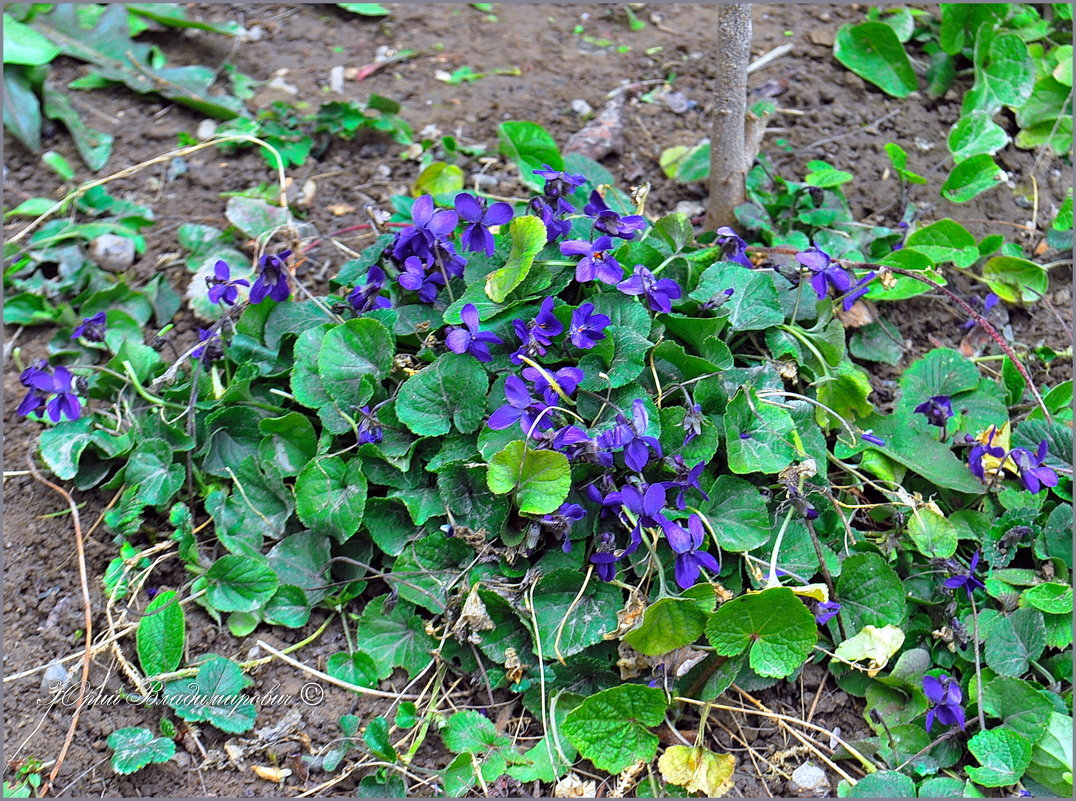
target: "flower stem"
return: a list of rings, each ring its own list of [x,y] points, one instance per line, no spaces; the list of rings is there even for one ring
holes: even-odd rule
[[[973,634],[974,640],[973,644],[976,676],[977,703],[978,719],[981,732],[986,730],[983,703],[983,692],[981,666],[979,644],[979,625],[977,609],[973,595],[968,595],[972,605],[973,623]]]
[[[781,586],[776,574],[779,551],[794,509],[789,507],[777,536],[772,553],[766,589]]]

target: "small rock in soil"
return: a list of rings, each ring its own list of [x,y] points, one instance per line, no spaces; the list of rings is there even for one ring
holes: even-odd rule
[[[468,185],[475,186],[480,190],[489,191],[496,188],[500,182],[497,177],[484,173],[475,172],[470,174],[468,181]]]
[[[832,47],[835,40],[835,33],[833,29],[829,27],[813,28],[808,34],[808,39],[814,44],[826,47]]]
[[[257,93],[253,99],[253,105],[257,108],[266,108],[276,101],[287,102],[298,93],[298,88],[286,81],[282,75],[277,75],[263,87]]]
[[[705,212],[705,208],[701,202],[686,200],[678,202],[674,209],[674,213],[678,213],[686,215],[690,220],[701,215]]]
[[[660,96],[663,101],[673,113],[680,114],[685,113],[696,104],[694,101],[689,100],[683,92],[671,92]]]
[[[62,663],[58,661],[54,661],[47,666],[43,674],[40,686],[42,691],[49,691],[53,686],[64,685],[70,680],[70,673]]]
[[[334,93],[343,94],[344,90],[344,67],[341,65],[331,67],[329,74],[329,87]]]
[[[807,762],[798,767],[793,773],[788,788],[791,793],[800,798],[819,798],[828,796],[831,788],[829,780],[824,771],[813,763]]]
[[[570,104],[571,110],[580,117],[585,117],[593,113],[593,107],[584,99],[578,98],[572,100]]]
[[[90,257],[103,268],[114,271],[125,270],[133,264],[135,256],[135,244],[132,239],[114,234],[104,234],[90,242]]]
[[[1072,295],[1071,288],[1061,288],[1054,292],[1052,299],[1053,302],[1056,306],[1064,308],[1070,305],[1072,300]]]
[[[199,124],[196,130],[196,136],[198,139],[203,141],[212,137],[215,133],[218,125],[217,121],[210,119],[204,119]]]
[[[862,78],[850,71],[845,73],[844,78],[845,85],[849,87],[849,88],[863,90],[866,85]]]

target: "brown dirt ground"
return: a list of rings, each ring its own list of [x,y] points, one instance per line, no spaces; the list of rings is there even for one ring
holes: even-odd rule
[[[345,95],[361,98],[371,91],[398,99],[416,133],[431,125],[496,154],[496,126],[505,119],[531,119],[541,123],[562,143],[582,124],[569,105],[578,97],[600,110],[607,93],[625,81],[660,80],[675,71],[675,88],[699,104],[680,116],[661,103],[628,104],[624,146],[603,163],[624,184],[651,181],[649,212],[659,216],[683,200],[705,200],[704,188],[668,182],[657,167],[657,157],[666,146],[695,143],[707,134],[708,93],[713,85],[713,6],[651,3],[638,12],[645,21],[659,13],[661,22],[632,33],[618,5],[496,5],[496,22],[467,5],[397,5],[385,20],[362,19],[327,5],[241,5],[187,6],[194,17],[262,26],[264,39],[243,44],[197,31],[150,34],[175,64],[235,62],[241,71],[263,81],[282,69],[311,105],[333,96],[324,91],[331,66],[357,67],[372,61],[378,45],[432,53],[382,69],[362,83],[347,81]],[[794,49],[751,76],[752,88],[777,77],[789,83],[777,104],[803,114],[776,114],[763,147],[783,175],[797,177],[809,159],[822,158],[858,176],[849,192],[857,218],[895,224],[895,179],[884,179],[886,141],[911,143],[912,167],[931,176],[931,187],[918,189],[924,220],[952,216],[979,236],[999,229],[1032,250],[1072,181],[1062,163],[1011,148],[998,158],[1012,176],[1012,188],[1001,187],[959,207],[938,199],[930,206],[944,171],[947,131],[959,113],[959,98],[891,100],[837,65],[827,46],[840,23],[861,19],[862,8],[814,4],[754,7],[754,55],[789,42]],[[83,617],[69,516],[43,517],[66,508],[62,498],[23,475],[4,480],[4,674],[9,676],[75,652]],[[327,774],[293,775],[280,787],[255,777],[248,764],[269,764],[270,756],[201,770],[198,747],[180,748],[176,759],[123,778],[111,772],[105,738],[122,725],[157,725],[159,710],[121,706],[86,709],[55,788],[70,796],[293,796],[330,778]],[[243,189],[274,178],[253,151],[227,157],[207,150],[190,159],[190,173],[162,186],[163,169],[154,168],[110,186],[110,192],[152,206],[159,222],[146,231],[147,250],[130,271],[141,282],[163,269],[181,290],[190,278],[184,269],[158,266],[166,254],[176,251],[175,228],[187,220],[226,226],[219,191]],[[397,160],[398,146],[376,141],[334,142],[324,158],[291,171],[297,185],[314,179],[318,191],[308,219],[323,233],[363,221],[361,207],[406,191],[416,173],[415,162]],[[202,119],[190,110],[118,89],[79,95],[94,124],[117,137],[108,172],[139,163],[173,148],[177,131],[194,131]],[[4,719],[8,758],[56,758],[67,729],[71,710],[49,705],[38,674],[4,685]],[[293,765],[305,735],[316,750],[337,734],[336,719],[342,713],[377,714],[375,705],[330,687],[320,707],[301,707],[302,723],[270,749],[283,765]],[[880,312],[899,326],[913,353],[960,341],[959,316],[938,299],[923,297]],[[281,645],[301,639],[302,632],[263,627],[247,639],[236,639],[192,606],[188,616],[190,658],[210,651],[245,660],[258,636]],[[5,135],[5,206],[57,191],[53,175]],[[20,470],[37,434],[13,415],[21,394],[13,369],[4,375],[5,470]],[[1064,349],[1072,343],[1056,317],[1039,308],[1009,310],[1014,338],[1019,343]],[[785,779],[804,756],[794,751],[764,787],[744,751],[715,728],[716,746],[739,754],[734,795],[786,794]],[[830,681],[823,685],[814,721],[853,736],[867,731],[858,707]],[[823,673],[811,667],[802,681],[759,694],[772,707],[802,715],[814,697]],[[769,758],[798,744],[757,717],[719,720],[733,730],[740,724],[757,752]],[[522,77],[491,77],[458,88],[435,80],[433,72],[466,64],[479,71],[518,66]],[[306,679],[297,671],[275,662],[254,672],[258,691],[296,692]],[[98,527],[85,547],[91,577],[98,577],[117,550],[109,534]],[[326,656],[345,647],[341,631],[335,625],[300,654],[307,663],[323,668]],[[94,659],[92,684],[115,690],[125,683],[112,653],[104,652]],[[1058,269],[1052,276],[1051,299],[1066,324],[1071,325],[1071,277]],[[52,332],[34,328],[19,335],[24,362],[41,356]],[[95,520],[111,494],[76,492],[84,528]],[[499,160],[488,167],[503,195],[520,191],[508,165]],[[627,54],[598,48],[570,33],[577,23],[591,36],[631,46]],[[1027,198],[1032,173],[1038,181],[1038,213],[1033,232],[1007,225],[1031,220]],[[1072,374],[1068,359],[1036,374],[1050,385]],[[45,143],[82,167],[66,135],[55,133]],[[432,736],[418,763],[438,767],[447,761]],[[204,748],[220,750],[226,738],[209,726],[198,734]],[[84,65],[62,59],[55,66],[65,82],[85,72]],[[278,722],[288,709],[272,706],[259,711],[258,726]],[[874,380],[883,402],[896,373],[879,371]],[[95,591],[94,630],[107,627],[100,591]],[[352,795],[358,773],[322,794]],[[334,202],[355,206],[359,211],[336,218],[325,208]],[[166,562],[159,583],[180,582],[180,571]],[[794,147],[789,153],[774,146],[781,136]],[[316,258],[340,259],[324,249]],[[537,789],[507,788],[516,795]]]

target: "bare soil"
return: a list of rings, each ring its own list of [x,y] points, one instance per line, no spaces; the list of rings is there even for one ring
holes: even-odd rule
[[[600,111],[609,92],[627,82],[656,81],[676,75],[674,87],[697,105],[677,114],[666,103],[630,101],[624,113],[624,145],[602,162],[625,185],[652,182],[648,213],[658,216],[685,200],[705,202],[705,187],[675,184],[664,177],[656,163],[662,149],[708,136],[716,8],[703,5],[649,3],[636,13],[649,24],[633,33],[620,5],[496,5],[496,20],[468,5],[396,5],[387,19],[360,18],[329,5],[190,5],[187,13],[206,20],[234,19],[265,32],[262,40],[242,43],[199,31],[149,33],[174,64],[234,62],[242,72],[264,81],[281,72],[310,106],[337,96],[326,90],[332,66],[357,67],[373,61],[378,46],[419,50],[420,56],[381,69],[362,82],[346,81],[344,94],[361,100],[371,91],[399,100],[415,133],[440,131],[496,154],[496,126],[504,120],[529,119],[543,124],[561,144],[584,123],[570,108],[578,98]],[[750,76],[752,89],[780,80],[779,109],[763,144],[780,173],[794,179],[804,173],[807,160],[821,158],[858,176],[848,193],[858,219],[893,225],[899,218],[896,178],[888,174],[884,143],[899,141],[911,152],[912,167],[933,179],[930,191],[919,189],[924,220],[954,217],[979,236],[1001,231],[1033,253],[1071,181],[1069,168],[1054,159],[1011,148],[998,155],[1011,183],[958,207],[935,195],[947,163],[946,137],[959,112],[959,97],[891,99],[840,67],[829,47],[840,24],[862,19],[863,7],[795,4],[754,6],[754,56],[788,43],[793,49]],[[86,708],[54,789],[68,796],[295,796],[333,777],[301,769],[296,756],[319,750],[340,733],[335,720],[344,712],[372,718],[378,704],[329,686],[319,706],[268,706],[258,711],[259,729],[298,711],[281,733],[251,745],[246,760],[231,763],[222,748],[228,738],[208,725],[181,739],[176,759],[124,778],[113,773],[105,740],[119,726],[143,725],[156,729],[162,710],[126,705]],[[22,475],[4,479],[4,675],[11,676],[79,651],[83,617],[71,521],[61,496]],[[158,222],[146,231],[147,249],[129,272],[140,283],[163,270],[181,291],[191,278],[183,266],[170,265],[178,224],[193,221],[226,227],[220,193],[275,180],[258,154],[248,150],[229,157],[207,149],[189,159],[189,172],[167,183],[163,165],[109,185],[112,193],[153,207]],[[318,187],[308,220],[323,234],[365,221],[364,205],[386,207],[389,195],[408,192],[417,165],[399,159],[400,146],[367,137],[353,142],[334,141],[323,158],[290,171],[297,187],[312,179]],[[116,136],[109,172],[151,159],[175,147],[177,132],[195,132],[202,118],[186,108],[117,89],[82,93],[77,98],[91,124]],[[764,718],[724,715],[711,745],[739,756],[734,796],[786,795],[789,773],[810,755]],[[56,759],[71,719],[71,708],[52,704],[39,672],[3,685],[7,759]],[[757,694],[771,709],[806,717],[818,692],[813,721],[850,739],[868,733],[859,705],[810,667],[801,680]],[[909,346],[905,361],[937,344],[956,346],[963,317],[938,298],[925,297],[876,311],[898,325]],[[303,638],[321,622],[316,614],[304,632],[265,627],[239,640],[193,605],[188,608],[188,658],[211,652],[242,660],[256,656],[257,637],[279,647]],[[1071,277],[1058,269],[1051,277],[1051,301],[1057,310],[1009,308],[1014,341],[1061,350],[1071,345]],[[5,209],[31,196],[56,194],[55,177],[5,134]],[[5,471],[22,471],[38,432],[13,414],[22,393],[13,365],[4,372]],[[104,526],[93,529],[85,548],[94,593],[94,631],[108,629],[98,579],[118,548]],[[297,694],[308,677],[276,661],[253,672],[257,691]],[[113,691],[129,685],[112,650],[94,657],[91,684]],[[433,75],[464,65],[483,71],[518,66],[521,76],[490,76],[469,85],[450,86]],[[298,654],[305,663],[322,669],[327,656],[346,647],[336,625]],[[492,192],[510,196],[523,192],[509,164],[494,159],[483,170],[497,180]],[[112,497],[110,492],[74,493],[86,531]],[[18,335],[24,363],[44,355],[50,330],[28,329]],[[1067,358],[1035,368],[1040,381],[1053,384],[1072,374]],[[295,771],[281,786],[256,777],[250,766],[277,764]],[[481,679],[459,686],[456,702],[488,705]],[[419,766],[442,767],[448,760],[434,734],[418,759]],[[308,268],[327,274],[345,258],[322,246]],[[884,367],[873,375],[880,403],[891,397],[896,372]],[[54,130],[44,143],[81,165],[67,136]],[[185,578],[174,559],[161,567],[158,586],[177,586]],[[86,72],[84,65],[61,58],[54,67],[64,83]],[[588,36],[631,47],[627,53],[589,43],[571,31],[579,23]],[[360,771],[318,795],[353,795]],[[750,754],[726,733],[742,731],[754,751]],[[534,793],[539,787],[499,787],[511,795]],[[351,205],[356,210],[334,217],[333,204]],[[119,643],[127,659],[134,658],[131,638]],[[983,291],[960,279],[954,284],[961,292]],[[78,660],[65,663],[77,679]],[[5,224],[9,237],[23,223]]]

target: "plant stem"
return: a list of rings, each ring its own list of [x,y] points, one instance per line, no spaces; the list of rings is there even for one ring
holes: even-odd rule
[[[973,595],[969,596],[971,602],[973,618],[974,655],[975,665],[978,714],[978,719],[981,732],[986,730],[983,706],[983,692],[981,666],[979,644],[979,625],[977,609]]]
[[[789,507],[777,536],[771,556],[771,560],[767,582],[767,589],[770,588],[781,586],[776,574],[779,551],[794,509]]]

